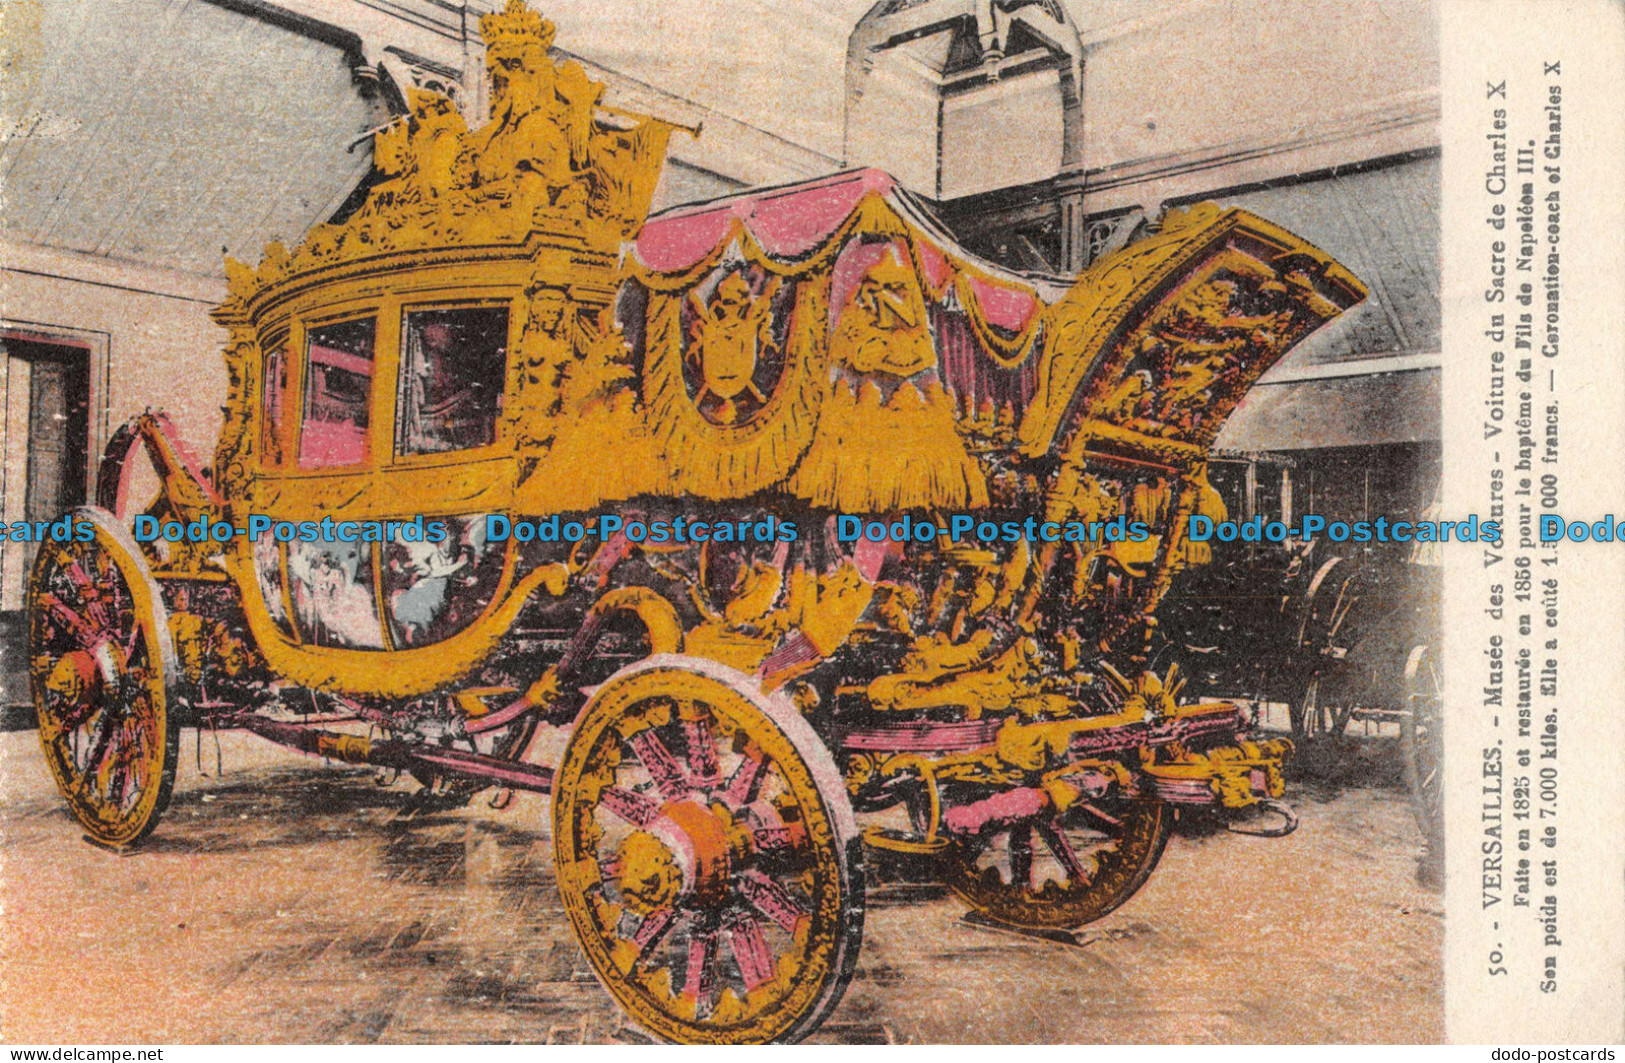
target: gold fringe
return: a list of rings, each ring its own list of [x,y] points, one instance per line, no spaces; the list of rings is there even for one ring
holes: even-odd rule
[[[828,392],[827,346],[823,333],[828,321],[829,277],[809,276],[798,284],[785,349],[784,375],[767,404],[747,425],[722,426],[708,421],[691,402],[683,377],[680,315],[681,295],[651,294],[644,373],[644,397],[660,467],[670,471],[664,493],[686,493],[709,499],[739,498],[779,485],[807,450]]]
[[[672,494],[671,483],[659,460],[659,453],[633,392],[626,391],[588,405],[571,418],[562,419],[555,440],[517,492],[516,509],[522,513],[552,513],[585,511],[645,494]]]
[[[912,384],[901,384],[889,402],[882,403],[880,389],[871,381],[864,381],[856,393],[846,384],[837,384],[827,402],[811,448],[786,487],[789,492],[822,508],[853,513],[887,513],[915,509],[974,509],[988,506],[987,486],[980,468],[966,450],[955,426],[955,401],[939,382],[931,383],[924,394]]]

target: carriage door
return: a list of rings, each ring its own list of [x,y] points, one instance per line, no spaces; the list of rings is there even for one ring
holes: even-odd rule
[[[71,508],[86,503],[89,462],[90,350],[86,347],[31,338],[15,333],[0,332],[0,347],[4,353],[4,521],[55,521]],[[22,591],[38,544],[0,542],[0,608],[10,611],[22,608]]]

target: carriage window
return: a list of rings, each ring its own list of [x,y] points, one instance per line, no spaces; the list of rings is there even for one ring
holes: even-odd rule
[[[369,460],[368,428],[375,334],[375,319],[368,318],[313,327],[307,332],[307,374],[305,387],[304,418],[299,450],[299,465],[306,468],[316,468],[355,465]]]
[[[436,453],[474,448],[494,443],[504,390],[508,317],[506,308],[465,308],[410,311],[404,315],[397,411],[397,454]]]
[[[263,393],[264,408],[262,450],[265,456],[265,465],[280,465],[282,461],[281,428],[287,377],[286,338],[285,333],[267,345],[264,358]]]

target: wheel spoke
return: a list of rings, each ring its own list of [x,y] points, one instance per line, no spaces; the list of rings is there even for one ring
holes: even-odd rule
[[[779,884],[753,868],[742,874],[740,883],[741,891],[750,906],[763,916],[771,920],[787,933],[794,933],[798,923],[808,914],[806,909]]]
[[[717,949],[717,936],[714,930],[697,928],[690,940],[683,994],[694,1002],[696,1019],[708,1018],[714,1006],[715,984],[714,968]]]
[[[1034,828],[1066,872],[1070,885],[1080,885],[1088,881],[1089,876],[1076,852],[1063,832],[1053,822],[1037,822]]]
[[[740,818],[749,828],[758,851],[771,852],[792,848],[798,841],[800,832],[785,823],[778,809],[768,802],[758,801],[740,810]]]
[[[746,748],[740,762],[725,784],[723,798],[730,808],[738,808],[754,800],[762,780],[768,770],[768,763],[762,751],[751,742]]]
[[[146,644],[145,633],[140,624],[131,624],[131,629],[121,648],[127,662],[133,664],[139,651],[143,651]]]
[[[108,803],[114,811],[122,812],[132,792],[139,793],[139,788],[133,788],[135,771],[134,767],[133,744],[129,740],[128,728],[124,728],[115,753],[110,759],[109,778]]]
[[[1123,827],[1123,821],[1110,815],[1092,803],[1080,803],[1075,806],[1113,831],[1120,831]]]
[[[1018,826],[1011,829],[1008,840],[1009,849],[1008,854],[1011,877],[1010,882],[1012,887],[1023,890],[1032,889],[1032,830],[1025,826]]]
[[[601,798],[601,806],[627,822],[638,827],[645,827],[660,816],[660,806],[643,794],[618,786],[610,786],[605,789]]]
[[[122,798],[115,798],[113,787],[118,775],[121,747],[118,737],[124,730],[122,721],[106,730],[107,739],[99,745],[99,750],[93,750],[94,764],[87,765],[86,776],[95,780],[95,788],[93,792],[100,795],[103,804],[118,810],[122,804]]]
[[[131,730],[126,741],[121,743],[121,766],[126,776],[132,780],[138,792],[150,781],[150,775],[147,769],[149,752],[145,728],[137,726]]]
[[[679,800],[688,794],[690,788],[688,779],[679,761],[651,729],[645,729],[627,739],[639,760],[652,779],[663,800],[667,802]]]
[[[95,732],[92,738],[89,752],[80,768],[81,774],[78,784],[81,789],[91,777],[99,775],[114,734],[120,725],[113,720],[114,713],[109,710],[103,712],[98,718]]]
[[[107,598],[114,593],[119,581],[116,574],[107,572],[103,555],[99,551],[92,555],[93,577],[84,573],[77,559],[63,570],[85,603],[84,612],[89,621],[97,628],[104,637],[109,637],[115,617],[109,615]]]
[[[104,640],[104,635],[101,629],[92,624],[87,618],[76,612],[54,594],[47,593],[40,595],[39,603],[68,628],[73,637],[78,640],[83,648],[94,651]]]
[[[690,702],[682,706],[683,727],[685,742],[686,761],[691,783],[698,788],[708,788],[715,785],[719,772],[711,717],[709,710]]]
[[[632,940],[639,950],[640,959],[648,956],[663,941],[678,922],[679,917],[676,911],[668,907],[651,913],[643,919],[633,936]]]
[[[733,922],[729,929],[730,944],[743,982],[748,992],[771,980],[775,975],[774,955],[763,934],[760,924],[752,916],[744,915]]]

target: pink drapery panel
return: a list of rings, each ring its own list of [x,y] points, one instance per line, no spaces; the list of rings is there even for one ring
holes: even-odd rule
[[[978,407],[989,400],[997,410],[1011,404],[1018,417],[1024,412],[1035,390],[1039,361],[1038,357],[1029,357],[1017,368],[1006,368],[987,357],[964,313],[936,307],[931,311],[943,382],[957,397],[960,403]]]
[[[815,249],[848,218],[864,195],[872,191],[885,196],[893,190],[894,183],[890,177],[878,171],[861,171],[844,179],[817,182],[793,192],[764,196],[755,202],[746,223],[753,236],[768,254],[776,258],[791,259],[803,257]]]
[[[991,324],[1008,332],[1015,333],[1025,329],[1040,305],[1038,298],[1031,290],[1024,290],[1001,284],[994,284],[974,275],[968,275],[967,280],[987,321]]]
[[[990,327],[1015,342],[1030,329],[1046,303],[1060,292],[1054,278],[1030,279],[985,263],[959,248],[938,229],[929,212],[883,171],[861,170],[664,212],[648,221],[629,250],[644,271],[678,277],[717,253],[742,230],[770,259],[790,264],[824,251],[835,236],[850,228],[848,243],[834,260],[830,306],[832,328],[858,280],[889,250],[918,270],[933,310],[944,374],[957,392],[1022,409],[1030,397],[1036,373],[1035,346],[1028,347],[1015,369],[1002,366],[977,338],[977,327]],[[852,229],[849,224],[870,195],[885,201],[878,215],[871,210]],[[967,299],[980,312],[980,325],[967,320]]]
[[[688,208],[677,208],[649,220],[636,238],[635,253],[642,264],[652,272],[673,273],[691,268],[726,239],[735,221],[742,222],[755,240],[774,258],[793,260],[807,255],[830,237],[853,212],[865,194],[872,191],[887,196],[895,186],[891,177],[879,171],[865,170],[841,174],[787,188],[755,193]]]

